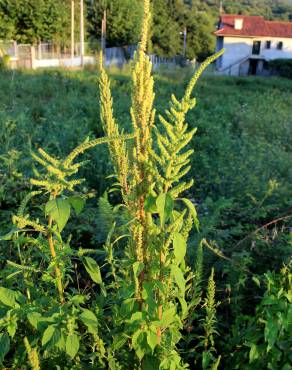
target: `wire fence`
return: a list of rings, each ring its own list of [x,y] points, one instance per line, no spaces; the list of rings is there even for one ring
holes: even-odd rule
[[[100,43],[84,43],[84,57],[81,58],[81,50],[80,43],[75,43],[73,52],[69,47],[62,47],[58,44],[53,42],[42,42],[36,45],[24,44],[19,44],[15,41],[0,41],[0,56],[8,55],[10,58],[9,64],[11,68],[32,68],[32,69],[44,67],[77,67],[83,64],[92,64],[96,63],[96,55],[100,48]],[[128,63],[134,56],[137,46],[135,45],[129,45],[131,46],[106,48],[104,53],[105,63],[108,66],[115,65],[120,67]],[[185,65],[185,59],[179,55],[172,58],[159,57],[155,55],[150,55],[154,70],[162,66],[166,67],[181,66]]]

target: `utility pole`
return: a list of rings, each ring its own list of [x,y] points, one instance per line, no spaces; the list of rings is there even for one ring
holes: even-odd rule
[[[183,51],[183,55],[185,58],[186,54],[186,49],[187,33],[187,29],[188,28],[184,27],[183,35],[184,37]]]
[[[84,4],[83,0],[80,0],[80,63],[82,68],[84,65]]]
[[[103,19],[102,19],[101,36],[101,47],[103,55],[105,55],[106,43],[106,21],[107,23],[106,16],[106,10],[104,10]]]
[[[74,46],[75,48],[74,41],[74,23],[75,19],[74,12],[74,4],[75,6],[74,0],[71,0],[71,55],[72,65],[73,67],[74,51]]]

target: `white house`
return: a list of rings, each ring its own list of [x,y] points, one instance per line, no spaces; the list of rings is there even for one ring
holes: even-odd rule
[[[267,21],[263,17],[259,16],[228,15],[220,16],[218,28],[214,33],[217,38],[217,51],[223,47],[225,51],[224,55],[217,60],[216,69],[223,74],[242,76],[247,75],[268,75],[268,61],[280,58],[292,58],[292,22]]]

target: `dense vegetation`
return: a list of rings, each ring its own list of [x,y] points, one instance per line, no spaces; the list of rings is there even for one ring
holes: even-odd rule
[[[275,73],[280,76],[286,78],[292,79],[292,59],[277,59],[270,61],[269,66],[270,70],[271,68],[272,73]]]
[[[183,51],[183,38],[182,33],[185,27],[187,28],[187,41],[186,56],[191,59],[195,57],[202,59],[214,50],[214,38],[210,35],[215,28],[218,21],[219,9],[219,0],[153,0],[153,23],[151,28],[152,52],[164,56],[182,55]],[[35,43],[39,41],[54,41],[63,45],[70,45],[70,12],[71,0],[0,0],[0,40],[16,40],[22,43]],[[100,41],[101,31],[101,21],[104,10],[107,10],[107,46],[120,46],[134,44],[138,41],[140,25],[142,0],[109,0],[95,1],[87,0],[85,6],[86,27],[88,37],[96,47],[96,40]],[[291,0],[241,0],[235,1],[223,0],[223,11],[227,13],[233,13],[257,15],[261,15],[269,19],[291,20],[292,8]],[[79,1],[75,0],[76,20],[76,40],[78,39],[79,9]]]
[[[195,186],[185,194],[196,204],[200,222],[200,233],[194,230],[189,237],[187,262],[191,266],[200,266],[202,258],[204,268],[195,268],[197,279],[205,287],[213,265],[215,267],[216,297],[214,302],[214,285],[211,278],[207,294],[194,286],[193,297],[197,297],[196,309],[183,325],[183,339],[178,342],[177,348],[183,360],[196,368],[210,368],[221,355],[220,369],[291,369],[288,322],[291,311],[291,275],[287,264],[291,255],[291,240],[289,236],[291,200],[291,129],[292,93],[290,81],[284,79],[232,78],[205,76],[199,83],[196,92],[198,107],[187,115],[190,128],[199,127],[189,146],[197,151],[192,157],[192,168],[186,179],[195,179]],[[109,308],[97,273],[96,261],[102,268],[103,282],[108,295],[113,287],[111,264],[117,268],[124,245],[123,238],[116,243],[112,255],[111,242],[125,233],[125,214],[112,208],[122,200],[116,192],[109,192],[115,180],[104,177],[113,173],[114,169],[109,162],[107,148],[100,146],[83,155],[83,159],[90,161],[80,170],[80,176],[87,179],[71,197],[72,215],[62,234],[64,246],[60,256],[66,275],[66,305],[59,311],[58,297],[54,293],[54,263],[49,264],[45,240],[29,231],[10,232],[11,220],[25,196],[34,189],[28,180],[39,172],[39,166],[35,165],[30,152],[40,147],[62,159],[88,136],[92,139],[103,135],[98,103],[97,72],[69,72],[53,71],[29,73],[7,71],[1,73],[0,85],[1,165],[0,180],[1,234],[5,236],[1,242],[0,346],[3,366],[24,367],[28,352],[33,359],[37,349],[40,353],[42,365],[82,368],[89,366],[114,369],[126,366],[121,360],[134,364],[131,351],[125,358],[124,344],[116,339],[109,348],[109,339],[120,333],[113,330]],[[191,71],[178,69],[174,71],[162,71],[155,75],[156,98],[155,103],[158,113],[163,113],[172,92],[178,97],[182,97]],[[116,115],[126,132],[130,132],[129,99],[131,84],[128,72],[112,71],[111,76]],[[43,207],[35,197],[27,205],[23,215],[30,214],[32,219],[42,220]],[[145,367],[156,368],[148,355]],[[68,344],[62,344],[62,333],[69,336]],[[117,227],[110,238],[106,238],[114,223]],[[43,194],[40,200],[44,205],[47,195]],[[130,308],[123,305],[124,314]],[[133,351],[139,350],[133,342]],[[87,203],[81,212],[84,199]],[[92,257],[87,257],[85,248]]]

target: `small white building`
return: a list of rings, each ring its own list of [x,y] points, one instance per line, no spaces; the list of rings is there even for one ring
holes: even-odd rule
[[[263,17],[259,16],[228,15],[220,16],[218,28],[214,33],[217,38],[217,51],[224,47],[225,53],[217,61],[216,67],[217,71],[223,74],[239,76],[252,75],[269,75],[268,62],[274,59],[292,58],[292,22],[267,21]]]

